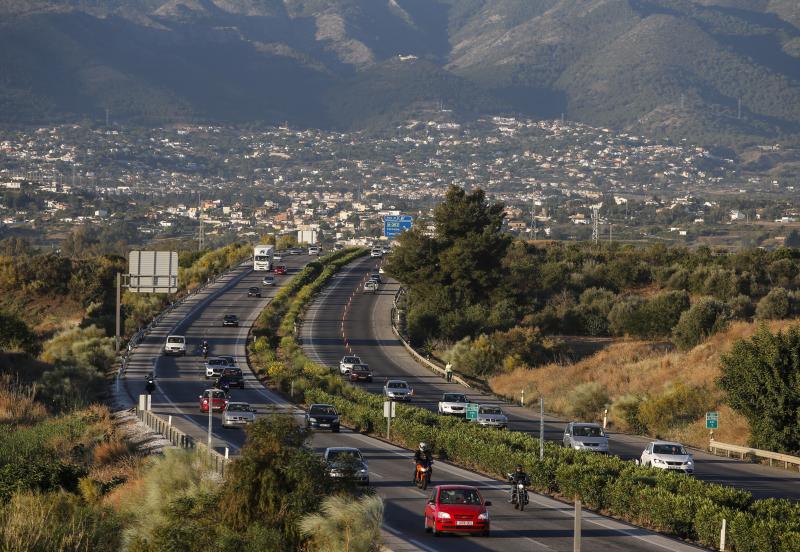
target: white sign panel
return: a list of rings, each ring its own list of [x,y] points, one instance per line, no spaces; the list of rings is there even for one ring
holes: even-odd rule
[[[131,251],[129,257],[128,287],[130,291],[146,293],[177,293],[178,257],[178,253],[173,251]]]
[[[396,403],[393,401],[384,401],[384,417],[389,418],[389,417],[393,418],[397,416],[395,414],[396,408]]]

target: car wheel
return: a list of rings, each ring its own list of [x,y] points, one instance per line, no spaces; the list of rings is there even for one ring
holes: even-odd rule
[[[490,530],[486,529],[481,535],[482,537],[486,537],[486,538],[490,537]]]
[[[332,432],[335,433],[339,433],[340,431],[340,429],[338,428],[332,429]]]
[[[431,531],[434,536],[437,537],[441,537],[442,533],[441,532],[437,530],[435,520],[434,520]]]
[[[431,529],[428,523],[428,517],[426,516],[424,516],[424,526],[425,532],[431,533]]]

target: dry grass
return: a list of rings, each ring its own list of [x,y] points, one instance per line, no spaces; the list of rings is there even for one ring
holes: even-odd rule
[[[649,395],[657,394],[671,384],[679,382],[692,386],[705,386],[711,394],[710,400],[720,412],[720,428],[715,435],[719,441],[745,444],[750,434],[746,421],[721,403],[721,393],[715,383],[720,373],[720,355],[728,351],[736,340],[752,336],[758,328],[758,323],[737,322],[730,325],[727,330],[713,336],[704,343],[685,353],[679,352],[662,343],[639,341],[620,341],[589,357],[572,364],[550,364],[533,370],[521,369],[491,378],[488,383],[495,393],[518,399],[523,388],[527,397],[544,396],[549,411],[563,415],[569,412],[567,396],[574,387],[585,382],[599,382],[609,395],[612,401],[626,394]],[[704,420],[698,420],[677,431],[670,438],[680,438],[687,443],[700,444],[707,442],[708,434],[704,427]],[[771,321],[767,325],[772,332],[797,324],[796,320]]]
[[[133,448],[130,444],[118,438],[115,438],[109,441],[100,443],[95,446],[93,450],[93,462],[95,466],[105,466],[114,463],[123,458],[132,454]]]
[[[42,404],[34,400],[36,391],[35,386],[22,384],[19,379],[8,374],[3,374],[0,378],[0,423],[13,425],[34,423],[43,419],[47,416],[47,410]]]

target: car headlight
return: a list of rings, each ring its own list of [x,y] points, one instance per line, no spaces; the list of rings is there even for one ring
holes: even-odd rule
[[[449,513],[441,511],[440,510],[437,514],[437,518],[440,519],[451,519],[451,515]]]
[[[312,417],[308,419],[310,420],[308,421],[315,423],[317,422],[317,419],[313,417]]]
[[[654,458],[653,461],[653,463],[660,464],[665,464],[667,463],[663,460],[658,458]]]
[[[359,475],[365,476],[368,474],[368,470],[363,468],[358,471]]]
[[[478,515],[478,520],[487,521],[489,520],[489,513],[487,512],[483,512]]]
[[[691,458],[686,461],[686,465],[692,466],[693,464],[693,458],[692,460]]]

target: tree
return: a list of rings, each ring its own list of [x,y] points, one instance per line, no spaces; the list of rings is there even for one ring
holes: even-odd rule
[[[323,496],[328,494],[329,486],[324,467],[319,457],[302,446],[309,435],[307,430],[298,426],[290,416],[272,415],[260,418],[248,430],[247,440],[239,458],[232,464],[224,484],[220,506],[226,525],[237,531],[245,531],[252,523],[260,523],[271,529],[278,529],[290,543],[299,544],[298,522],[302,516],[315,510]]]
[[[790,297],[788,291],[783,288],[774,288],[758,302],[756,309],[756,317],[760,319],[782,319],[787,317],[790,312]]]
[[[741,414],[748,420],[751,430],[751,445],[758,448],[795,454],[800,453],[800,326],[794,326],[785,332],[771,333],[766,326],[762,326],[750,340],[737,340],[730,352],[721,357],[722,372],[718,382],[727,395],[727,401],[733,409]]]
[[[30,354],[34,354],[38,351],[39,345],[35,335],[29,328],[25,322],[16,315],[9,313],[0,311],[0,351],[10,351],[19,350]]]
[[[726,324],[729,318],[727,305],[713,298],[705,297],[682,313],[678,322],[672,332],[674,342],[681,350],[688,350],[700,343],[708,337],[721,330]]]
[[[276,250],[285,250],[296,246],[298,242],[297,237],[293,234],[285,234],[278,237],[275,243]]]
[[[786,247],[796,248],[800,248],[800,233],[797,229],[793,229],[786,237],[784,243]]]

